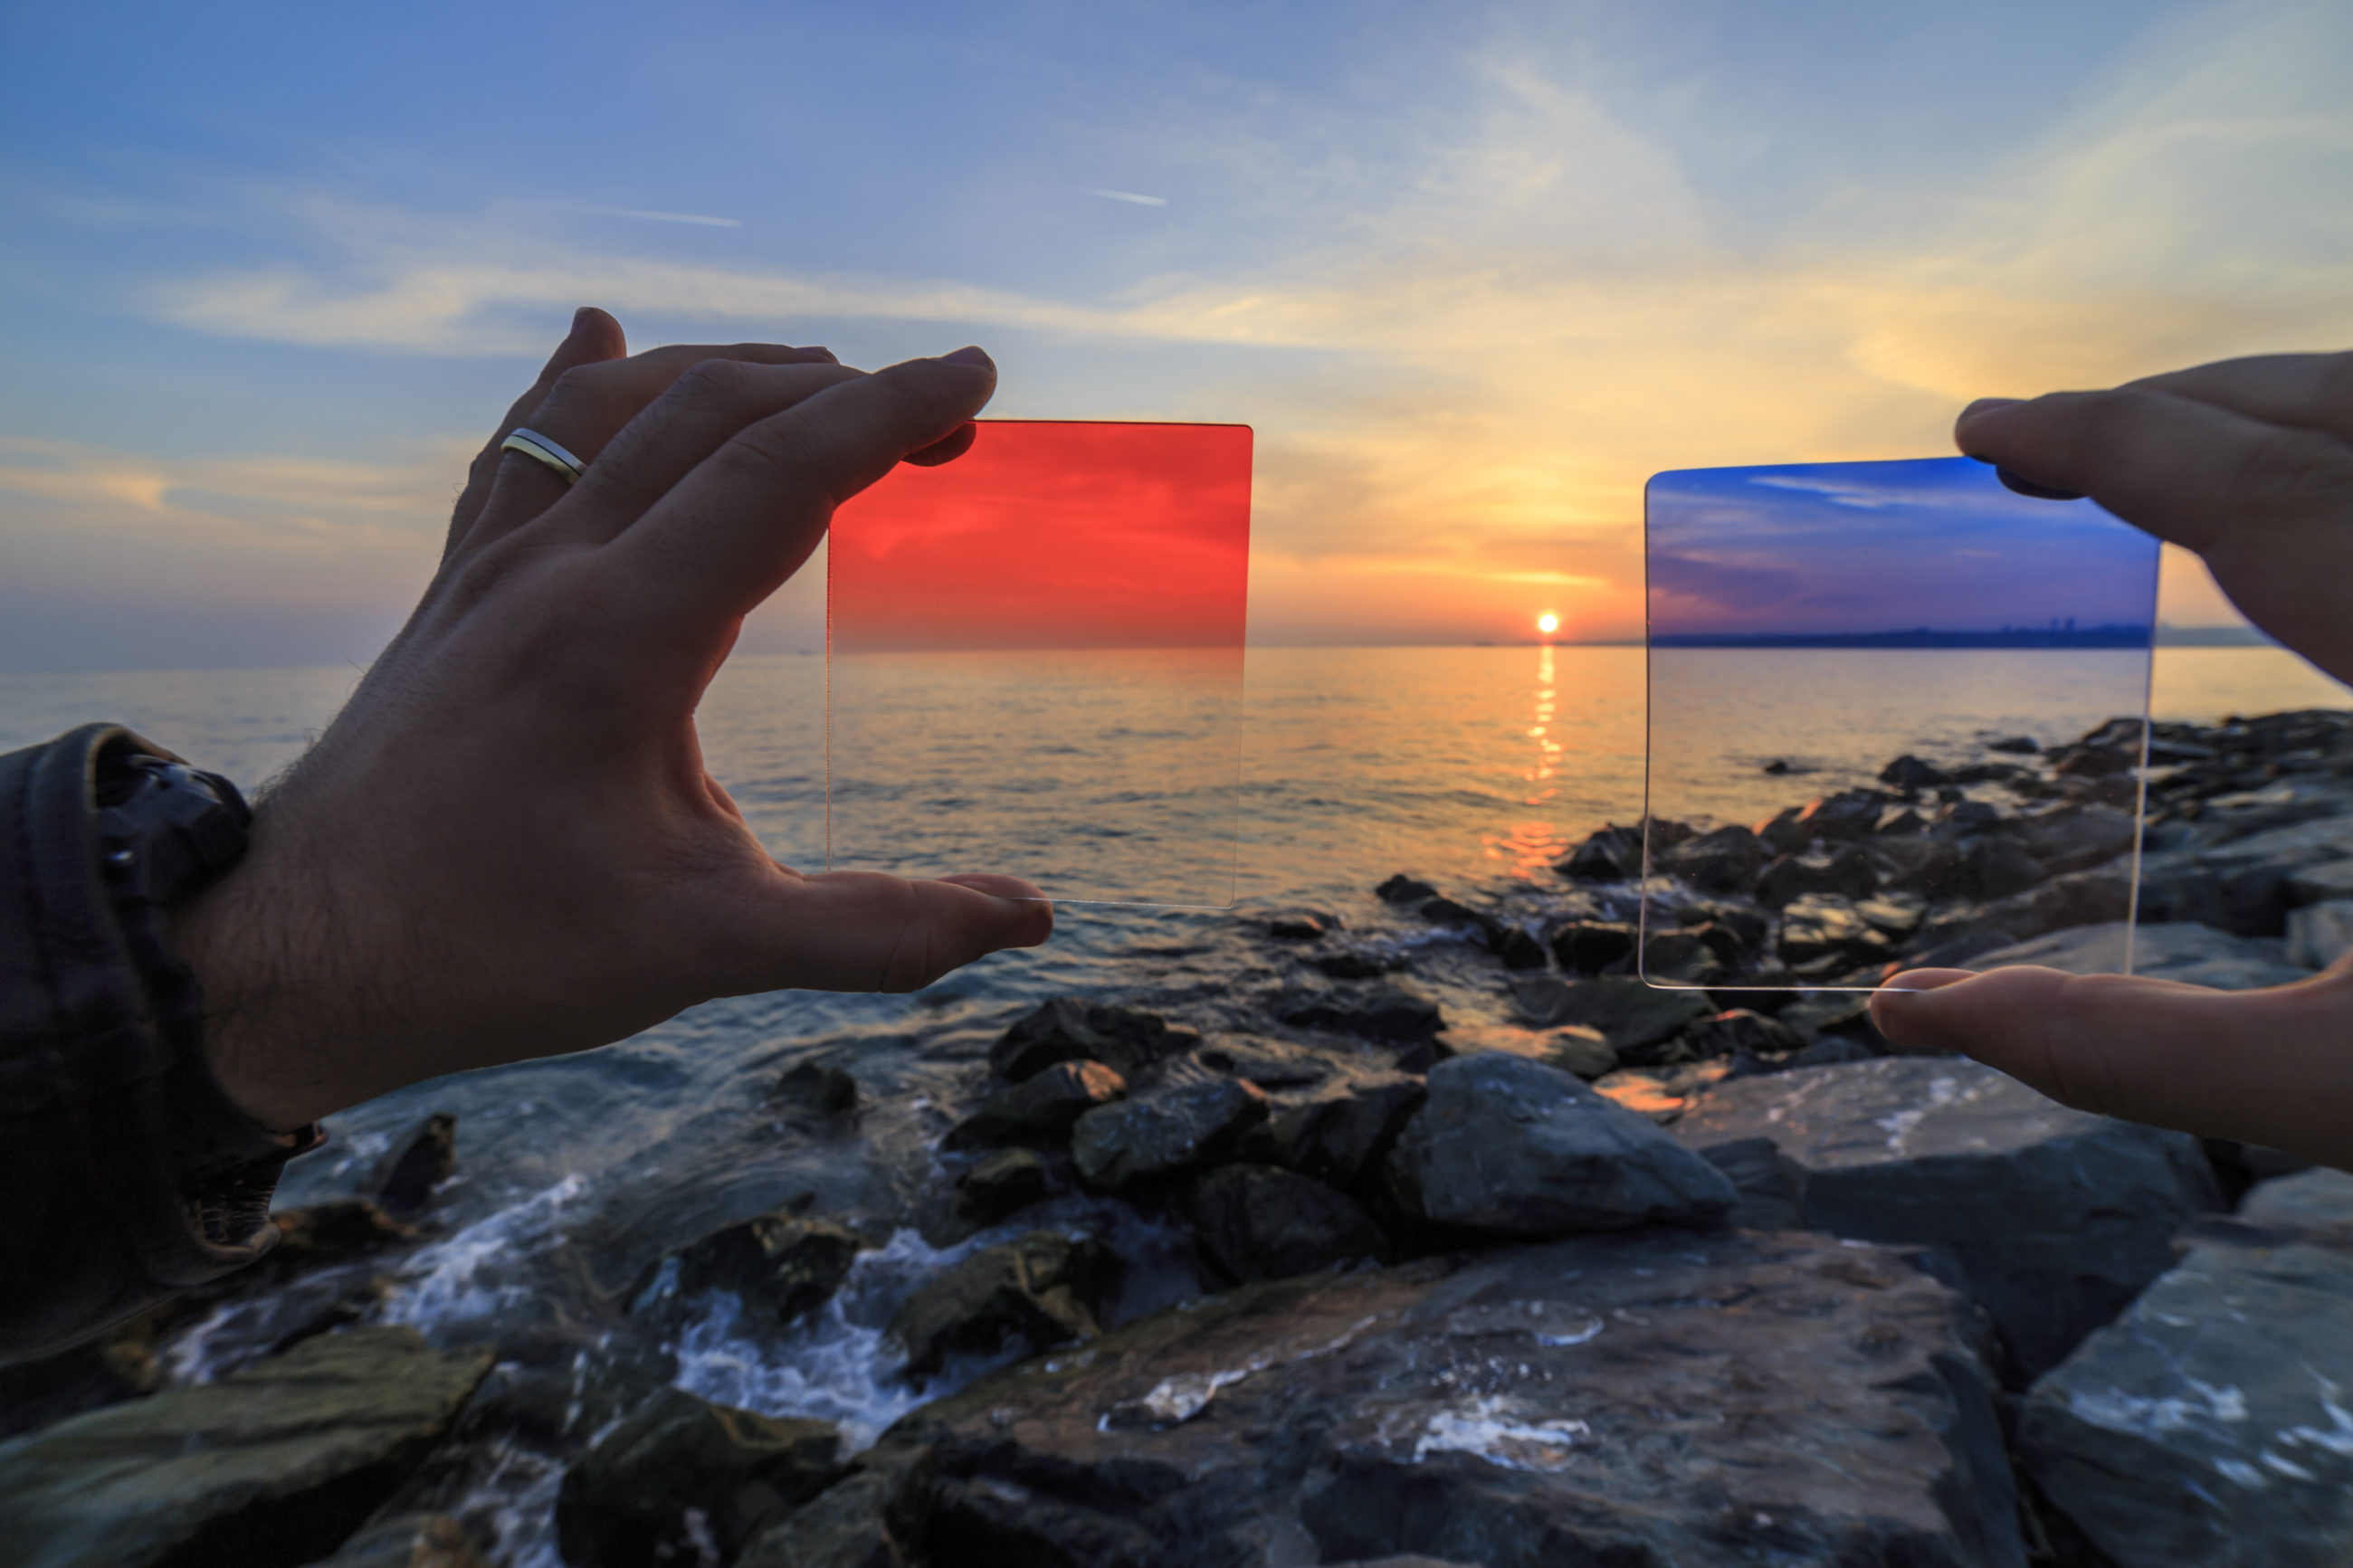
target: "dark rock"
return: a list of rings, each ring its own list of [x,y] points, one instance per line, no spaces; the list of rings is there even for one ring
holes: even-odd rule
[[[435,1111],[397,1138],[364,1185],[364,1195],[369,1195],[385,1213],[401,1221],[417,1218],[429,1206],[434,1188],[455,1173],[456,1163],[455,1130],[458,1121],[454,1114]]]
[[[1438,889],[1430,884],[1401,873],[1388,878],[1375,889],[1375,895],[1385,902],[1412,906],[1438,897]]]
[[[1907,806],[1900,808],[1891,808],[1883,812],[1873,836],[1878,838],[1908,837],[1925,832],[1928,822],[1916,811]]]
[[[2289,963],[2316,970],[2328,968],[2353,949],[2353,900],[2334,900],[2307,905],[2291,911],[2287,918],[2286,957]]]
[[[1641,829],[1611,826],[1596,832],[1567,858],[1556,864],[1555,869],[1563,876],[1577,880],[1609,881],[1630,880],[1641,875],[1643,848]]]
[[[1781,1152],[1779,1145],[1769,1137],[1754,1136],[1711,1143],[1700,1152],[1736,1187],[1740,1199],[1726,1216],[1727,1223],[1737,1227],[1762,1230],[1802,1229],[1806,1170]]]
[[[948,1131],[942,1146],[953,1151],[1014,1143],[1050,1147],[1065,1144],[1076,1121],[1090,1110],[1126,1098],[1127,1081],[1119,1072],[1099,1061],[1063,1061],[1029,1077],[990,1098],[976,1112]]]
[[[1646,980],[1704,986],[1721,980],[1727,973],[1725,962],[1715,947],[1694,931],[1680,931],[1653,935],[1642,947],[1641,975]]]
[[[931,1549],[940,1563],[1096,1568],[1377,1560],[1405,1553],[1482,1568],[1866,1563],[2023,1568],[2015,1495],[1968,1307],[1894,1252],[1809,1237],[1650,1232],[1260,1285],[1144,1320],[1093,1343],[1088,1355],[1010,1370],[910,1415],[885,1441],[934,1447],[943,1472]]]
[[[2294,906],[2353,898],[2353,860],[2334,860],[2290,870],[2283,879],[2283,889],[2290,905]]]
[[[1632,926],[1623,923],[1576,920],[1556,929],[1547,941],[1552,953],[1562,968],[1577,974],[1593,974],[1632,954],[1636,937]]]
[[[1429,1100],[1408,1123],[1386,1163],[1391,1192],[1405,1213],[1443,1226],[1508,1236],[1546,1236],[1646,1223],[1703,1223],[1719,1217],[1736,1199],[1727,1181],[1645,1120],[1611,1103],[1571,1074],[1506,1054],[1488,1052],[1450,1059],[1428,1075]]]
[[[1578,1026],[1599,1029],[1615,1052],[1625,1058],[1671,1039],[1690,1025],[1715,1011],[1706,994],[1700,991],[1656,989],[1630,977],[1609,976],[1566,982],[1547,976],[1525,978],[1514,984],[1514,1000],[1523,1016],[1540,1028]]]
[[[440,1513],[407,1513],[373,1523],[354,1535],[332,1557],[317,1564],[315,1568],[491,1568],[487,1561],[455,1518]]]
[[[2038,754],[2042,749],[2037,742],[2031,737],[2021,735],[1994,739],[1984,743],[1988,751],[2014,754]]]
[[[1114,1190],[1138,1183],[1172,1178],[1214,1163],[1229,1154],[1245,1131],[1267,1121],[1269,1107],[1264,1093],[1248,1082],[1223,1078],[1178,1085],[1149,1096],[1101,1107],[1082,1117],[1073,1130],[1071,1154],[1082,1178],[1095,1188]]]
[[[1950,780],[1947,772],[1913,755],[1905,754],[1889,763],[1878,775],[1881,781],[1902,792],[1909,793],[1944,784]]]
[[[667,1387],[647,1400],[565,1473],[558,1494],[556,1518],[559,1548],[570,1568],[636,1568],[663,1561],[692,1562],[702,1555],[695,1538],[702,1534],[722,1561],[730,1561],[771,1520],[816,1495],[839,1476],[839,1434],[829,1422],[766,1418]]]
[[[1116,1260],[1096,1242],[1040,1229],[1004,1245],[979,1250],[915,1289],[892,1318],[885,1333],[907,1352],[910,1376],[935,1374],[950,1354],[992,1354],[1017,1339],[1035,1350],[1092,1336],[1097,1331],[1096,1310],[1116,1273]]]
[[[1849,790],[1812,802],[1799,811],[1795,825],[1806,837],[1799,842],[1854,840],[1872,835],[1889,797],[1882,791],[1864,789]]]
[[[1755,830],[1768,856],[1777,857],[1794,854],[1804,849],[1810,843],[1812,836],[1810,830],[1799,825],[1805,808],[1794,806],[1786,808],[1766,822],[1757,826]]]
[[[1293,1089],[1319,1084],[1332,1076],[1335,1068],[1328,1055],[1280,1039],[1223,1035],[1213,1044],[1193,1052],[1188,1059],[1213,1071],[1239,1078],[1266,1089]]]
[[[1868,855],[1850,845],[1842,845],[1825,856],[1783,856],[1767,866],[1758,876],[1756,896],[1758,902],[1770,909],[1781,909],[1795,899],[1810,894],[1830,894],[1853,900],[1867,899],[1879,890],[1880,878]]]
[[[820,1116],[840,1116],[856,1110],[860,1095],[857,1079],[841,1068],[827,1063],[803,1062],[783,1073],[773,1090],[776,1099],[794,1108]]]
[[[1547,956],[1546,946],[1521,927],[1506,925],[1490,943],[1506,969],[1517,970],[1546,967]]]
[[[281,1275],[348,1262],[416,1239],[418,1233],[414,1226],[393,1218],[375,1204],[352,1197],[273,1212],[270,1220],[280,1235],[279,1242],[265,1258],[272,1271]]]
[[[1047,1197],[1052,1185],[1047,1164],[1037,1153],[1026,1149],[1001,1150],[980,1160],[958,1179],[956,1206],[960,1218],[983,1228]]]
[[[1400,966],[1396,961],[1361,952],[1343,952],[1320,955],[1310,961],[1314,968],[1328,977],[1342,980],[1377,979]]]
[[[2134,973],[2224,989],[2252,989],[2286,984],[2306,977],[2307,972],[2287,963],[2278,944],[2241,938],[2196,923],[2143,924],[2131,933]],[[2120,973],[2123,967],[2128,927],[2117,923],[2074,928],[1983,953],[1970,966],[1981,969],[2032,964],[2079,973]]]
[[[1271,1166],[1235,1164],[1212,1170],[1194,1184],[1188,1201],[1198,1243],[1208,1258],[1229,1279],[1240,1281],[1287,1278],[1377,1258],[1387,1251],[1386,1237],[1361,1206],[1331,1185],[1294,1172]]]
[[[736,1568],[904,1568],[925,1560],[923,1546],[929,1535],[935,1480],[930,1450],[918,1447],[871,1452],[857,1460],[850,1474],[811,1502],[764,1531],[737,1560]]]
[[[1750,1010],[1736,1008],[1693,1024],[1678,1037],[1683,1059],[1699,1060],[1731,1055],[1755,1056],[1780,1054],[1802,1049],[1807,1042],[1789,1026]]]
[[[1955,801],[1937,816],[1930,830],[1939,840],[1953,841],[1998,830],[2010,821],[2000,809],[1987,803],[1962,798]]]
[[[2318,1171],[2258,1186],[2236,1218],[2203,1220],[2188,1233],[2188,1256],[2032,1389],[2021,1417],[2021,1454],[2045,1495],[2119,1568],[2168,1568],[2177,1564],[2333,1564],[2353,1562],[2353,1419],[2342,1391],[2353,1385],[2353,1342],[2343,1328],[2353,1317],[2353,1175]]]
[[[2000,899],[2035,886],[2048,875],[2048,870],[2027,848],[2007,837],[1988,836],[1968,840],[1959,847],[1959,863],[1948,890],[1959,896],[1981,900]]]
[[[1787,760],[1778,758],[1767,761],[1763,766],[1761,771],[1769,775],[1783,776],[1792,773],[1791,765]]]
[[[1765,863],[1766,850],[1755,833],[1746,826],[1726,826],[1699,836],[1658,854],[1655,863],[1660,870],[1704,892],[1723,892],[1744,887]]]
[[[1290,910],[1269,917],[1266,929],[1269,936],[1278,941],[1312,942],[1342,929],[1344,923],[1338,916],[1321,910]]]
[[[1403,984],[1391,983],[1359,993],[1332,993],[1320,994],[1292,1006],[1282,1013],[1283,1021],[1298,1027],[1332,1031],[1373,1040],[1401,1043],[1430,1039],[1446,1026],[1443,1014],[1435,1003]]]
[[[0,1555],[24,1564],[238,1564],[240,1568],[292,1568],[332,1554],[425,1458],[491,1364],[489,1352],[439,1353],[406,1328],[360,1329],[310,1340],[286,1354],[213,1383],[178,1388],[69,1419],[0,1447],[0,1515],[7,1523]]]
[[[861,1244],[856,1235],[838,1226],[781,1210],[718,1229],[675,1253],[677,1294],[681,1299],[710,1289],[734,1292],[755,1320],[780,1326],[796,1321],[828,1300],[849,1274]]]
[[[2171,1262],[2170,1237],[2184,1220],[2219,1202],[2211,1173],[2194,1138],[2066,1109],[1992,1069],[1956,1058],[1887,1058],[1725,1081],[1675,1122],[1672,1135],[1696,1152],[1761,1136],[1803,1173],[1803,1223],[1838,1237],[1940,1246],[1955,1258],[1967,1289],[1990,1314],[2024,1373],[2031,1375],[2053,1364]]]
[[[1718,955],[1730,963],[1747,951],[1764,946],[1771,930],[1771,918],[1766,912],[1745,903],[1716,900],[1695,900],[1681,910],[1677,921],[1683,928],[1695,930]]]
[[[2137,832],[2132,814],[2101,805],[2067,805],[2016,819],[2010,830],[2047,875],[2078,871],[2110,861],[2131,850]]]
[[[1449,898],[1434,897],[1416,905],[1414,912],[1420,918],[1435,925],[1476,931],[1482,938],[1493,942],[1500,940],[1504,928],[1494,917]]]
[[[1366,1192],[1377,1184],[1381,1165],[1399,1131],[1426,1097],[1424,1080],[1417,1076],[1391,1075],[1354,1083],[1346,1093],[1322,1097],[1286,1109],[1276,1119],[1278,1156],[1286,1166],[1349,1191]]]
[[[1018,1083],[1060,1062],[1088,1060],[1103,1062],[1131,1078],[1165,1057],[1180,1053],[1196,1043],[1196,1036],[1171,1030],[1161,1017],[1148,1013],[1065,997],[1046,1002],[1012,1026],[989,1051],[990,1067],[1007,1080]]]

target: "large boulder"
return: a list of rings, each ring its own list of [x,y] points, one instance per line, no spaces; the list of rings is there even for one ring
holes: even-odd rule
[[[1093,1335],[1098,1328],[1095,1311],[1116,1271],[1116,1260],[1096,1242],[1040,1229],[1008,1244],[978,1250],[914,1289],[892,1318],[885,1333],[907,1352],[907,1372],[918,1377],[936,1373],[950,1354],[991,1354],[1017,1338],[1035,1350]]]
[[[2172,1263],[2171,1236],[2186,1220],[2221,1202],[2197,1139],[2064,1108],[1997,1071],[1957,1058],[1887,1058],[1724,1081],[1686,1110],[1671,1131],[1685,1147],[1740,1174],[1753,1214],[1794,1208],[1796,1224],[1848,1238],[1937,1245],[1954,1258],[1966,1289],[1989,1312],[2025,1376],[2048,1369]]]
[[[1512,1055],[1486,1051],[1441,1062],[1428,1075],[1428,1099],[1401,1132],[1387,1163],[1390,1191],[1405,1213],[1435,1225],[1499,1236],[1539,1237],[1650,1223],[1704,1223],[1720,1218],[1737,1200],[1730,1181],[1641,1116],[1612,1103],[1571,1073]]]
[[[944,1148],[961,1150],[1015,1143],[1051,1148],[1066,1142],[1076,1121],[1088,1111],[1126,1097],[1127,1080],[1116,1070],[1100,1061],[1074,1060],[1060,1062],[1039,1071],[987,1100],[976,1112],[949,1130],[943,1142]]]
[[[1531,1024],[1546,1029],[1575,1025],[1599,1029],[1613,1051],[1629,1061],[1642,1061],[1642,1053],[1667,1041],[1715,1011],[1704,990],[1658,989],[1628,975],[1567,981],[1541,975],[1515,982],[1513,992],[1519,1013]]]
[[[1071,1156],[1082,1180],[1105,1191],[1181,1175],[1228,1156],[1247,1131],[1267,1121],[1270,1106],[1264,1092],[1247,1081],[1220,1078],[1181,1083],[1148,1096],[1101,1107],[1080,1118],[1072,1131]]]
[[[1968,1308],[1895,1252],[1812,1237],[1641,1232],[1251,1287],[1141,1320],[1071,1355],[997,1373],[904,1418],[882,1446],[933,1448],[942,1474],[930,1545],[935,1561],[1079,1568],[1426,1559],[1490,1568],[1610,1563],[1746,1568],[1761,1563],[1905,1563],[1956,1568],[2023,1568],[2013,1488]]]
[[[1153,1014],[1068,997],[1048,1000],[1011,1026],[989,1050],[989,1064],[1006,1081],[1018,1083],[1060,1062],[1089,1060],[1105,1063],[1128,1077],[1197,1043],[1195,1035],[1170,1029],[1164,1019]]]
[[[2045,1493],[2118,1568],[2168,1568],[2190,1563],[2224,1568],[2353,1563],[2353,1174],[2320,1170],[2260,1184],[2234,1219],[2207,1219],[2189,1232],[2189,1252],[2108,1328],[2095,1333],[2031,1390],[2020,1424],[2022,1456]]]
[[[2224,989],[2252,989],[2284,984],[2306,977],[2306,971],[2286,962],[2279,943],[2242,938],[2192,921],[2142,923],[2136,931],[2120,921],[2074,928],[1989,952],[1969,960],[1968,968],[1981,970],[2017,965],[2041,965],[2076,973],[2121,973],[2129,938],[2134,973]]]
[[[855,1234],[830,1223],[803,1218],[786,1209],[720,1228],[675,1253],[675,1289],[681,1298],[711,1289],[734,1292],[755,1319],[781,1328],[805,1316],[831,1298],[849,1274],[862,1243]]]
[[[1361,1206],[1332,1185],[1292,1171],[1262,1165],[1233,1164],[1213,1170],[1195,1183],[1188,1199],[1197,1242],[1209,1259],[1230,1279],[1240,1281],[1286,1278],[1377,1258],[1388,1250],[1386,1237]]]
[[[491,1365],[487,1351],[443,1354],[406,1328],[369,1328],[320,1337],[218,1382],[180,1388],[74,1417],[0,1447],[0,1559],[15,1568],[234,1563],[242,1568],[292,1568],[331,1555],[420,1465]]]
[[[664,1388],[649,1397],[565,1473],[557,1496],[556,1521],[559,1547],[569,1568],[638,1568],[651,1562],[695,1562],[707,1550],[728,1561],[768,1521],[821,1491],[839,1473],[839,1433],[829,1422],[774,1419],[702,1400],[676,1388]]]
[[[738,1560],[734,1568],[900,1568],[926,1560],[922,1548],[929,1531],[934,1473],[929,1450],[916,1448],[866,1455],[854,1464],[852,1473],[805,1506],[763,1531]]]

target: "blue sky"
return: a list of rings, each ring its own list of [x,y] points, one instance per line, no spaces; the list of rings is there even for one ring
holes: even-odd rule
[[[1240,420],[1260,432],[1252,636],[1268,642],[1509,638],[1553,609],[1573,636],[1624,636],[1639,624],[1641,484],[1659,468],[1932,455],[1968,396],[2105,383],[2205,358],[2353,340],[2353,6],[2324,4],[1788,5],[800,6],[0,5],[0,669],[364,660],[423,584],[462,463],[580,302],[614,309],[634,341],[824,341],[858,363],[984,342],[1004,367],[1000,415]],[[815,596],[797,583],[746,631],[751,649],[805,642]],[[2172,574],[2168,614],[2194,624],[2227,615],[2194,574]]]
[[[1989,468],[1957,457],[1938,460],[1679,471],[1655,477],[1647,495],[1651,630],[1658,635],[1852,634],[1905,630],[1992,631],[2071,620],[2081,627],[2150,625],[2157,586],[2155,542],[2085,501],[2060,502],[2021,497],[2000,486]]]

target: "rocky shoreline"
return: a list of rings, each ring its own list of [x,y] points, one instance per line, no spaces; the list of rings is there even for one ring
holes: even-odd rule
[[[0,1563],[481,1563],[979,1564],[1218,1568],[1346,1563],[2074,1565],[2353,1562],[2353,1175],[2066,1110],[1962,1058],[1897,1056],[1870,1027],[1860,991],[1906,967],[2022,962],[2103,969],[2123,947],[2140,734],[2119,722],[2061,747],[1992,736],[1973,757],[1891,761],[1877,788],[1830,794],[1747,827],[1650,824],[1651,919],[1640,828],[1596,832],[1540,887],[1446,892],[1405,872],[1380,885],[1375,918],[1286,909],[1235,919],[1192,983],[1029,1006],[984,1038],[915,1039],[923,1091],[852,1056],[813,1054],[758,1086],[762,1134],[840,1165],[867,1160],[886,1118],[929,1129],[892,1197],[841,1207],[809,1193],[696,1224],[549,1246],[528,1289],[428,1344],[396,1310],[403,1279],[458,1241],[435,1213],[464,1129],[426,1120],[334,1199],[282,1216],[289,1240],[260,1268],[60,1359],[0,1373]],[[2155,730],[2139,900],[2138,971],[2241,989],[2303,977],[2353,948],[2353,713],[2318,711]],[[884,1428],[736,1408],[684,1370],[719,1331],[785,1360],[862,1334],[897,1389]]]

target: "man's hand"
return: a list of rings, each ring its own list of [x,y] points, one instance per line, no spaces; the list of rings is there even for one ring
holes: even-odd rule
[[[803,876],[767,857],[702,759],[692,715],[741,624],[815,549],[836,506],[905,461],[946,461],[969,445],[967,423],[994,392],[995,368],[977,349],[863,374],[820,351],[766,345],[666,348],[628,359],[612,318],[583,310],[567,339],[476,460],[454,517],[440,568],[415,614],[314,748],[259,808],[247,860],[174,920],[173,940],[206,990],[214,1066],[230,1095],[268,1127],[290,1128],[399,1086],[448,1072],[604,1045],[711,997],[779,988],[910,991],[993,951],[1046,941],[1052,912],[1027,882],[978,874],[925,882],[860,872]],[[588,465],[577,486],[498,444],[520,424],[549,436]]]
[[[2339,679],[2353,681],[2353,353],[2242,358],[2150,378],[2110,391],[1980,401],[1963,413],[1955,432],[1961,449],[2043,484],[2085,492],[2118,517],[2200,553],[2232,600],[2258,626]],[[2353,1170],[2353,956],[2311,980],[2267,991],[2227,993],[2145,978],[2070,975],[2026,966],[1975,976],[1955,970],[1903,973],[1873,999],[1873,1022],[1891,1041],[1908,1049],[1965,1052],[2068,1104],[2123,1118],[2274,1146]]]

